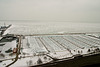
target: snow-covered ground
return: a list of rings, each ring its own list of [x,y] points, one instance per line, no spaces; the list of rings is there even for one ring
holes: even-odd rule
[[[13,62],[13,60],[8,60],[0,62],[0,67],[5,67],[9,64]]]
[[[16,39],[11,41],[8,40],[8,42],[0,42],[0,45],[2,45],[2,46],[0,46],[0,50],[1,52],[0,52],[0,67],[6,67],[8,64],[12,63],[14,60],[11,59],[15,59],[16,55],[15,53],[13,53],[13,49],[16,48],[17,42]],[[6,41],[6,38],[5,41]],[[1,61],[3,61],[1,62]],[[3,44],[3,45],[2,44]],[[10,51],[9,51],[10,50]]]
[[[0,60],[8,59],[13,58],[17,57],[16,56],[14,53],[11,57],[10,54],[14,52],[6,53],[5,51],[9,50],[11,48],[12,51],[15,47],[16,49],[17,42],[16,44],[16,40],[11,41],[13,42],[4,42],[5,45],[1,46],[0,45],[1,50],[0,48],[1,52],[0,54],[3,54],[4,56],[3,58],[1,55]]]
[[[52,61],[52,59],[46,56],[34,56],[30,57],[27,57],[19,59],[18,60],[17,62],[10,66],[13,67],[17,67],[15,66],[19,67],[22,66],[23,67],[32,66],[40,64],[39,61],[38,63],[39,59],[42,61],[41,64],[47,63],[51,61]]]
[[[100,39],[98,39],[85,35],[46,35],[44,36],[26,36],[25,39],[22,40],[21,50],[21,54],[19,55],[20,59],[18,59],[18,60],[14,65],[13,63],[12,67],[15,66],[30,66],[39,64],[37,63],[40,58],[42,62],[42,63],[46,63],[51,61],[54,60],[52,58],[53,58],[61,59],[66,58],[73,57],[73,55],[77,55],[78,54],[82,55],[87,54],[92,52],[97,48],[99,48],[100,50]],[[51,56],[49,57],[47,56]],[[45,58],[46,56],[46,60]],[[51,57],[53,57],[51,58],[49,58]],[[23,64],[20,64],[21,63]]]
[[[76,55],[78,54],[82,55],[90,53],[95,51],[95,49],[99,48],[100,50],[100,39],[95,38],[87,35],[83,35],[84,34],[80,35],[49,35],[33,36],[26,36],[24,37],[26,38],[22,39],[21,44],[21,53],[18,57],[20,58],[12,65],[11,66],[11,67],[20,66],[31,66],[41,64],[47,63],[53,60],[53,58],[60,59],[69,58],[74,56],[72,55]],[[13,44],[16,44],[16,40],[14,40],[14,41],[6,43],[6,45],[5,45],[1,48],[2,50],[1,54],[2,53],[7,56],[5,57],[8,58],[6,57],[10,58],[12,57],[9,57],[7,53],[5,53],[5,50],[9,49],[10,47],[14,48],[17,46]],[[5,61],[1,62],[0,64],[3,66],[7,64],[8,64],[8,61],[12,62],[13,61],[8,60],[7,62]],[[9,45],[11,46],[8,46]]]

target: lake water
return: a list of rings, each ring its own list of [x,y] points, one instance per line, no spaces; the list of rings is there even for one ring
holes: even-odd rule
[[[5,22],[6,25],[10,24],[14,25],[9,29],[9,33],[14,34],[21,34],[25,35],[34,34],[48,34],[63,33],[77,33],[92,32],[100,32],[100,22],[73,22],[75,21],[71,22],[44,22],[30,21],[0,21],[0,25],[3,25]]]

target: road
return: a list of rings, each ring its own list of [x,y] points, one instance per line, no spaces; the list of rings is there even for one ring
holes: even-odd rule
[[[6,66],[7,67],[8,67],[15,63],[18,59],[18,57],[20,53],[21,41],[21,36],[18,36],[19,39],[17,49],[18,47],[17,51],[16,56],[14,61]]]

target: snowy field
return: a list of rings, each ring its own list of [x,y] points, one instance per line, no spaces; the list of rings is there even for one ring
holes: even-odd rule
[[[48,52],[53,53],[65,51],[67,50],[67,53],[71,54],[70,53],[71,51],[76,50],[83,50],[83,53],[82,54],[86,53],[84,51],[84,49],[88,49],[94,47],[100,47],[100,39],[95,38],[85,35],[59,35],[51,36],[53,35],[49,36],[26,36],[25,40],[24,38],[23,40],[22,47],[24,48],[23,51],[27,53],[33,53],[44,52]]]
[[[50,57],[60,59],[66,58],[70,58],[72,57],[73,59],[73,55],[75,55],[79,54],[84,55],[95,51],[95,49],[99,48],[100,50],[100,39],[99,39],[85,35],[45,35],[43,36],[26,36],[25,39],[22,40],[21,51],[21,55],[18,57],[22,57],[24,58],[20,58],[16,63],[12,65],[12,67],[15,66],[31,66],[39,64],[38,62],[40,58],[42,62],[42,63],[46,63],[51,61],[54,59],[52,59],[46,55],[52,56]],[[20,65],[18,65],[22,62],[24,64]]]
[[[29,35],[32,34],[51,34],[66,33],[78,33],[93,32],[100,32],[100,23],[98,22],[43,22],[29,21],[0,21],[0,25],[3,25],[5,23],[7,25],[12,24],[13,25],[8,31],[10,32],[8,33],[15,34]]]

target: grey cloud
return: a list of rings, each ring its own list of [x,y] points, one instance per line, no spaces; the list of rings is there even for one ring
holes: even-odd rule
[[[87,20],[85,21],[92,20],[90,21],[94,20],[92,21],[97,20],[98,22],[99,18],[97,17],[100,17],[100,0],[0,0],[0,20],[49,20],[54,21],[52,20],[65,21],[69,21],[80,20],[82,21]]]

